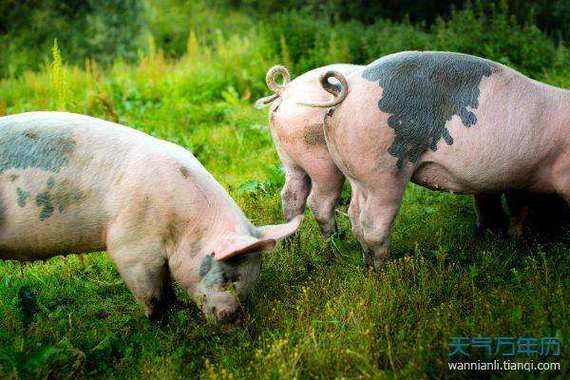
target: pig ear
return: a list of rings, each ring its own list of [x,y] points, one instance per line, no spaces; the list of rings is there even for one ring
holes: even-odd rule
[[[217,243],[217,247],[212,254],[217,261],[224,261],[240,255],[255,252],[270,251],[274,249],[277,241],[286,237],[297,231],[303,219],[303,215],[299,215],[289,222],[284,224],[263,226],[257,228],[259,239],[251,236],[245,235],[228,236]]]
[[[297,231],[303,219],[303,215],[298,215],[288,223],[276,225],[270,225],[258,227],[258,230],[260,239],[268,239],[279,240],[287,237],[291,235]]]
[[[272,239],[259,239],[249,236],[235,236],[231,237],[228,237],[219,242],[218,247],[212,254],[217,261],[224,261],[240,255],[255,252],[266,251],[270,251],[275,248],[276,240]]]

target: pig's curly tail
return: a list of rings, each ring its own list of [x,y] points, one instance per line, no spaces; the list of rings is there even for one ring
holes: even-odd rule
[[[290,76],[289,72],[286,67],[280,65],[276,65],[269,69],[266,75],[266,82],[268,87],[274,94],[270,96],[262,98],[256,101],[255,106],[257,108],[262,108],[270,104],[281,96],[282,93],[286,86],[290,81]],[[280,76],[284,79],[282,84],[277,83],[277,77]]]
[[[321,75],[320,79],[320,83],[324,90],[333,95],[334,97],[332,100],[323,102],[299,103],[303,105],[315,107],[322,107],[324,108],[333,107],[341,103],[345,99],[349,92],[348,83],[344,75],[337,71],[330,70]],[[329,81],[330,77],[336,79],[341,85],[334,84]]]

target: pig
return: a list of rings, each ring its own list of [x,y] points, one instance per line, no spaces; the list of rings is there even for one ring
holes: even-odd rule
[[[289,221],[304,213],[307,201],[325,239],[329,239],[336,231],[336,224],[334,214],[344,183],[344,177],[331,158],[325,143],[323,128],[322,110],[303,106],[304,101],[326,101],[328,93],[321,88],[319,81],[320,75],[332,69],[347,75],[363,67],[349,64],[335,64],[312,70],[291,81],[288,70],[280,65],[272,67],[267,73],[266,80],[268,86],[275,94],[261,99],[255,104],[258,108],[269,105],[270,130],[276,150],[285,170],[285,184],[281,192],[281,200],[285,219]],[[283,84],[279,85],[276,80],[278,76],[283,76]]]
[[[160,318],[172,296],[171,280],[178,282],[209,318],[221,322],[230,322],[239,315],[240,303],[252,288],[260,272],[262,252],[273,251],[277,241],[295,232],[302,219],[298,217],[285,224],[256,227],[250,222],[232,199],[191,153],[181,147],[124,126],[84,115],[59,112],[32,112],[0,117],[0,260],[44,260],[53,256],[106,250],[134,297],[143,304],[146,315],[152,319]]]
[[[365,261],[378,269],[389,255],[389,235],[393,221],[398,212],[406,184],[410,181],[434,190],[468,194],[491,199],[501,192],[516,191],[558,195],[567,205],[570,200],[570,91],[547,85],[530,79],[516,71],[493,61],[460,53],[407,51],[386,56],[347,76],[333,70],[321,75],[321,86],[333,96],[328,102],[315,102],[315,106],[327,108],[324,117],[324,133],[329,152],[336,165],[349,180],[353,192],[349,212],[354,232],[365,249]],[[337,78],[342,88],[330,85],[330,78]]]
[[[267,86],[275,94],[259,99],[256,103],[257,108],[269,107],[269,125],[275,147],[285,170],[285,184],[281,192],[282,207],[286,220],[291,220],[295,217],[303,214],[308,200],[309,205],[325,239],[329,239],[336,231],[334,211],[340,197],[345,177],[335,164],[326,146],[323,125],[324,120],[322,110],[307,106],[313,106],[320,102],[325,102],[325,107],[330,107],[326,97],[328,93],[320,84],[320,76],[329,71],[338,71],[344,76],[363,70],[365,66],[346,64],[334,64],[312,70],[291,81],[289,72],[286,67],[279,65],[270,68],[266,75]],[[474,201],[477,218],[476,235],[481,236],[487,229],[503,236],[509,227],[509,219],[503,209],[500,194],[480,194],[475,196]],[[523,218],[525,214],[514,211],[510,229],[519,235],[524,223]],[[283,79],[283,84],[278,84],[277,80],[280,75]],[[326,85],[338,86],[341,84],[337,81]]]

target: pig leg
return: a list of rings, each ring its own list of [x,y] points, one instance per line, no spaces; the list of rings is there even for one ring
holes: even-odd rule
[[[298,215],[303,214],[306,206],[306,202],[310,191],[310,179],[306,173],[301,168],[287,160],[281,160],[287,163],[284,164],[286,172],[285,184],[281,192],[281,198],[282,208],[286,221],[289,221]],[[300,236],[298,230],[295,234],[285,239],[285,246],[290,249],[293,245],[300,246]]]
[[[336,224],[334,212],[341,194],[344,181],[344,176],[339,176],[326,181],[316,180],[312,181],[312,189],[309,198],[309,205],[325,239],[329,239],[336,231]]]
[[[402,175],[386,173],[380,175],[374,186],[369,188],[365,195],[364,201],[361,205],[360,220],[364,242],[371,252],[373,256],[365,259],[365,264],[372,265],[377,271],[389,256],[389,236],[392,225],[400,207],[401,202],[404,192],[407,179]]]
[[[145,308],[145,313],[149,319],[154,320],[160,319],[167,308],[169,302],[175,297],[171,286],[169,273],[167,263],[159,247],[154,247],[158,249],[148,249],[153,245],[139,244],[135,245],[123,245],[117,248],[109,250],[109,254],[116,265],[121,276],[137,300],[143,304]]]
[[[487,229],[499,235],[503,235],[506,231],[508,222],[506,214],[504,212],[501,201],[501,194],[486,194],[482,193],[474,196],[474,203],[477,216],[477,223],[476,232],[477,236],[482,236]]]
[[[306,206],[306,202],[310,191],[311,184],[309,176],[300,168],[293,164],[286,164],[286,177],[285,184],[281,192],[282,209],[286,220],[289,221],[295,217],[303,214]],[[285,240],[285,245],[290,248],[294,242],[298,247],[300,244],[300,238],[298,230],[296,233]]]
[[[563,198],[570,207],[570,152],[567,151],[557,163],[553,165],[553,177],[555,178],[554,183],[554,187],[558,195]]]
[[[560,196],[565,200],[568,205],[569,208],[570,206],[570,188],[568,188],[568,189],[564,191],[559,193]]]
[[[289,221],[295,217],[304,213],[305,208],[311,185],[309,177],[301,168],[293,165],[286,165],[286,175],[285,184],[281,192],[282,209],[286,220]]]
[[[570,204],[570,164],[564,166],[560,171],[559,177],[555,184],[555,188],[557,193],[566,201],[569,206]]]
[[[524,231],[529,213],[529,200],[525,193],[519,192],[509,192],[506,197],[508,210],[511,218],[510,221],[510,225],[508,231],[509,236],[520,239],[524,237]]]
[[[351,204],[350,202],[348,211],[351,222],[352,227],[352,231],[354,235],[359,242],[362,248],[363,254],[363,258],[365,263],[370,255],[367,253],[369,249],[364,241],[362,227],[360,224],[360,205],[362,201],[362,192],[353,185],[352,190]]]

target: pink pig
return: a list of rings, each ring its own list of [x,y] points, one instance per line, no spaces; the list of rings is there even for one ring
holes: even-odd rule
[[[331,105],[327,100],[328,92],[321,86],[320,77],[328,71],[338,71],[344,76],[363,70],[365,66],[342,64],[335,64],[314,69],[291,81],[289,72],[285,67],[278,65],[268,70],[266,77],[267,85],[275,94],[256,101],[256,107],[270,106],[269,114],[272,137],[277,151],[286,172],[286,181],[281,193],[283,211],[287,220],[304,213],[307,200],[325,238],[329,238],[336,230],[334,210],[339,199],[344,181],[344,176],[333,161],[326,145],[324,133],[324,115],[321,109],[307,106],[321,102],[327,107]],[[477,194],[475,198],[475,209],[477,213],[477,230],[480,235],[487,229],[500,233],[505,233],[508,226],[508,217],[503,211],[500,194]],[[528,206],[521,202],[527,197],[522,194],[507,194],[507,200],[515,199],[519,202],[508,202],[509,209],[513,215],[511,229],[516,235],[521,235]],[[277,84],[278,76],[283,76],[283,84]]]
[[[326,114],[324,131],[329,152],[337,166],[349,179],[352,189],[352,199],[349,211],[354,231],[362,245],[372,252],[365,257],[377,267],[389,256],[389,233],[408,181],[436,190],[490,197],[505,191],[520,191],[534,193],[555,193],[570,203],[570,92],[532,80],[509,68],[492,61],[468,55],[448,52],[403,52],[386,56],[347,77],[340,72],[330,71],[321,77],[321,86],[333,95],[335,99],[313,105],[331,107]],[[329,78],[335,78],[342,84],[340,89],[330,85]]]
[[[344,176],[336,166],[330,156],[324,139],[322,110],[305,106],[303,102],[326,101],[329,94],[320,87],[319,76],[332,69],[347,75],[363,67],[361,66],[342,64],[336,64],[319,68],[308,72],[291,81],[288,70],[282,66],[275,66],[267,72],[266,80],[268,87],[276,94],[260,99],[256,104],[257,108],[269,104],[270,129],[275,146],[286,173],[285,185],[281,193],[282,205],[286,221],[304,213],[307,200],[325,238],[329,238],[336,230],[334,211],[341,194],[344,181]],[[283,76],[283,85],[278,85],[275,78],[279,75]]]
[[[176,145],[117,124],[82,115],[54,112],[34,112],[0,117],[0,259],[40,260],[59,255],[107,250],[122,277],[136,298],[144,304],[148,317],[158,317],[172,294],[170,283],[171,277],[181,285],[208,316],[221,321],[230,321],[236,316],[240,302],[253,286],[260,272],[261,252],[273,250],[277,240],[296,232],[302,217],[293,218],[288,224],[254,227],[231,198],[190,152]]]

